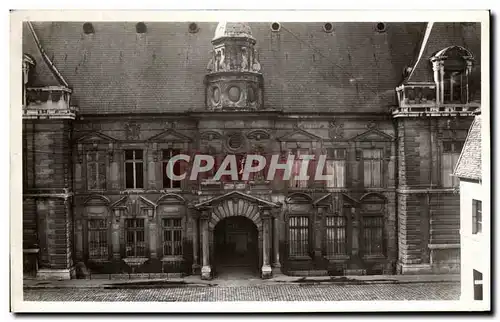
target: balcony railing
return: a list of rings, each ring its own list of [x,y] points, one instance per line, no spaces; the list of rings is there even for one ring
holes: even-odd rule
[[[78,112],[78,108],[70,105],[71,89],[59,86],[49,86],[47,87],[36,87],[26,88],[25,99],[25,103],[23,107],[23,119],[75,119]]]

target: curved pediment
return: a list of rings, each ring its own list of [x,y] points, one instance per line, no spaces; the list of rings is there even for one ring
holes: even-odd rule
[[[168,193],[159,197],[157,201],[156,202],[157,205],[164,204],[185,204],[186,202],[186,200],[181,196],[177,194],[173,193]]]

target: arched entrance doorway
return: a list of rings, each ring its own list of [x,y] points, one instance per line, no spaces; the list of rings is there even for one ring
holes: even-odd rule
[[[223,277],[236,276],[240,278],[246,276],[259,276],[258,229],[251,219],[243,216],[232,216],[220,220],[215,227],[214,232],[214,262],[215,274],[219,277]]]

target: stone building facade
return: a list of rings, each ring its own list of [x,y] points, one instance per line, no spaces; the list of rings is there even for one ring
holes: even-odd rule
[[[92,273],[158,274],[168,272],[198,274],[207,279],[242,265],[264,278],[277,273],[322,275],[434,273],[459,271],[459,198],[452,172],[480,99],[480,25],[467,23],[191,23],[158,23],[55,22],[23,24],[23,230],[25,273],[44,278],[72,278],[85,267]],[[170,180],[165,173],[168,160],[179,153],[212,155],[218,167],[226,155],[235,154],[239,165],[246,154],[259,154],[270,160],[276,154],[284,164],[288,155],[316,155],[310,166],[311,170],[321,155],[327,156],[325,173],[333,174],[334,180],[285,180],[280,172],[269,181],[266,175],[268,167],[248,178],[213,180],[213,172],[178,181]],[[192,163],[177,162],[173,170],[175,174],[190,173]]]

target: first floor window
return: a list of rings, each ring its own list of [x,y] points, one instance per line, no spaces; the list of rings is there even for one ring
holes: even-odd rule
[[[442,187],[455,187],[459,185],[459,179],[452,175],[456,164],[461,153],[462,148],[464,144],[464,141],[443,141],[443,151],[441,163]]]
[[[291,170],[290,181],[290,187],[293,188],[307,188],[308,186],[308,180],[303,180],[297,179],[294,177],[299,176],[303,162],[308,162],[301,159],[301,157],[305,155],[309,155],[310,154],[308,149],[293,149],[292,148],[291,153],[295,156],[293,165]],[[309,163],[309,167],[313,161],[314,160],[310,160]],[[306,174],[306,175],[310,175],[308,170]]]
[[[163,236],[163,256],[176,255],[182,255],[182,218],[162,218]]]
[[[339,187],[345,187],[346,150],[344,149],[328,149],[327,151],[326,170],[326,174],[332,177],[332,179],[327,181],[326,185],[328,188]]]
[[[364,182],[364,186],[369,188],[378,187],[382,187],[382,149],[363,149],[363,164],[364,174],[363,178]]]
[[[482,231],[482,202],[478,200],[473,199],[472,220],[472,233],[474,234],[481,233]]]
[[[88,219],[88,251],[89,259],[107,259],[109,254],[108,237],[108,228],[106,219]]]
[[[362,233],[363,243],[363,251],[365,255],[383,255],[383,216],[364,216],[363,219]]]
[[[163,188],[181,188],[181,180],[172,180],[167,174],[168,170],[168,163],[170,159],[176,155],[180,155],[180,150],[174,149],[164,149],[163,152]],[[174,175],[181,175],[181,160],[174,162],[172,170]]]
[[[345,216],[326,216],[326,251],[328,256],[343,255],[347,254],[347,240],[346,231],[347,221]]]
[[[88,151],[87,154],[87,186],[88,190],[106,190],[106,168],[105,151]]]
[[[289,256],[293,257],[296,256],[307,256],[309,251],[309,218],[306,216],[291,216],[289,219]]]
[[[126,243],[126,257],[146,257],[145,229],[145,219],[125,219]]]
[[[143,158],[143,150],[125,150],[125,162],[126,188],[131,189],[144,188],[144,176],[143,169],[144,171]]]

